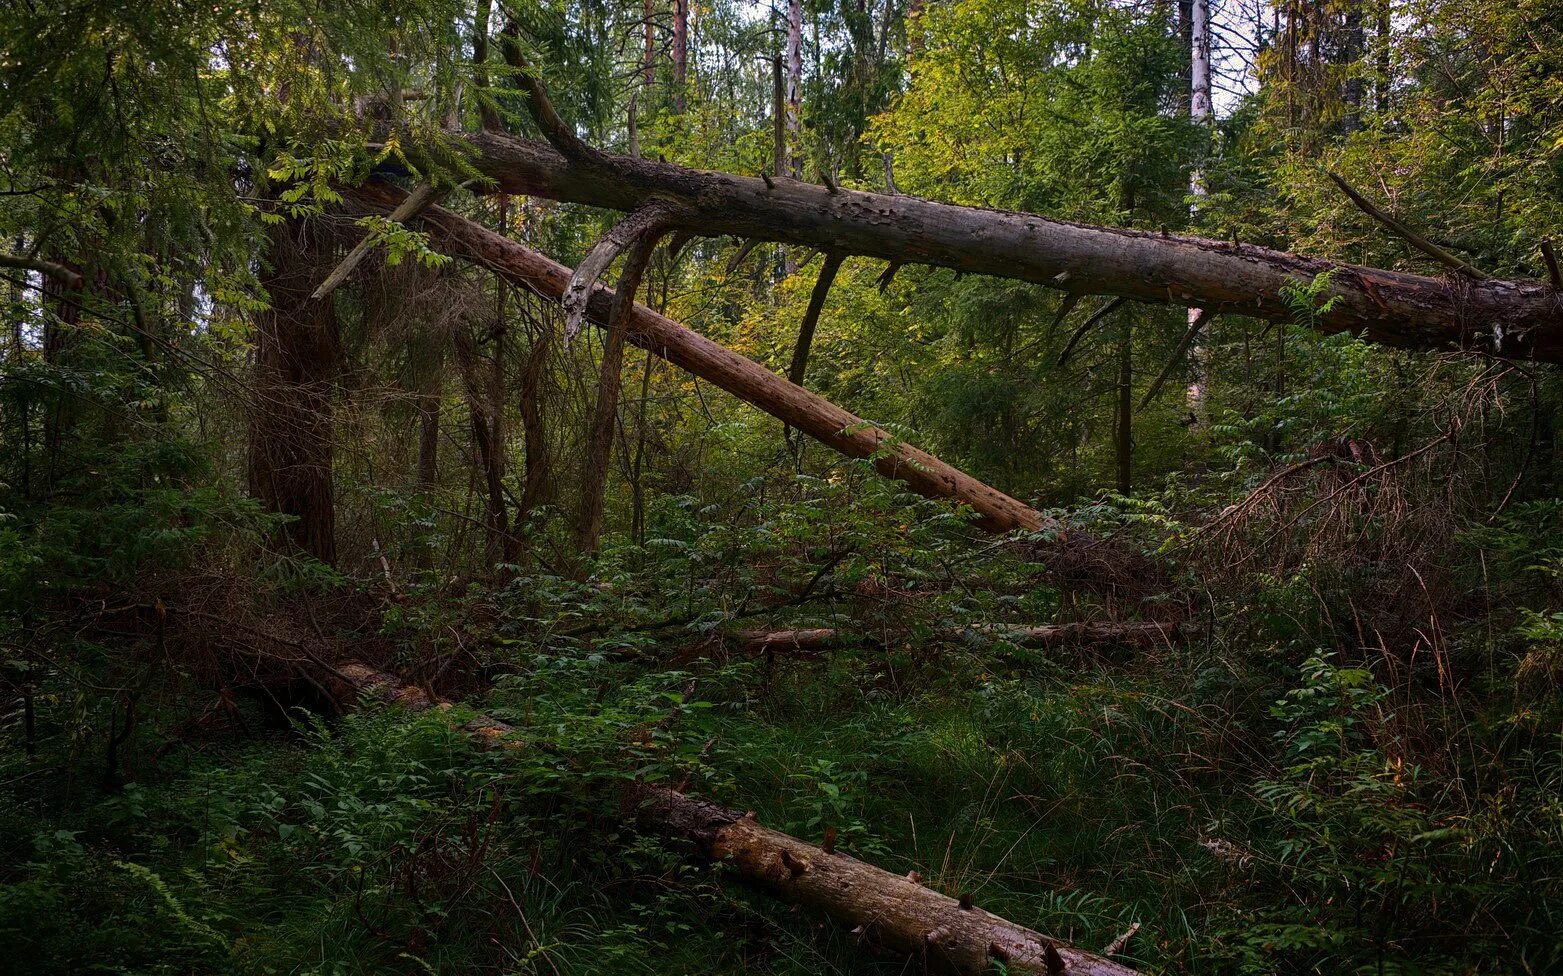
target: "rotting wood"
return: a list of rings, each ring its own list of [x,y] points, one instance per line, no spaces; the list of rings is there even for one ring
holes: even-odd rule
[[[929,498],[955,500],[973,508],[978,526],[993,531],[1060,529],[1056,521],[841,408],[638,303],[626,311],[625,339],[708,381],[849,457],[869,459],[881,474],[901,481],[915,492]],[[444,209],[432,206],[422,216],[422,226],[435,249],[489,269],[544,297],[559,299],[571,279],[571,270],[534,251]],[[350,197],[380,210],[394,207],[405,195],[399,190],[376,182],[348,192]],[[598,325],[610,319],[613,292],[599,286],[591,290],[587,306],[587,317]]]
[[[653,202],[628,216],[611,228],[592,248],[576,269],[560,299],[566,314],[565,338],[567,346],[578,333],[585,315],[588,296],[594,290],[599,278],[616,257],[643,239],[655,240],[661,237],[671,225],[672,209]]]
[[[1008,973],[1089,976],[1135,976],[1136,971],[1098,955],[1071,946],[987,912],[966,895],[955,899],[925,886],[919,881],[880,868],[832,848],[822,847],[761,825],[752,813],[742,813],[663,787],[629,784],[622,793],[627,814],[643,828],[692,845],[707,860],[725,865],[748,883],[780,899],[823,912],[868,941],[901,954],[927,969],[972,976],[992,973],[998,963]],[[338,666],[336,676],[357,694],[414,711],[451,708],[449,702],[357,661]],[[464,725],[464,731],[486,744],[508,748],[525,748],[512,727],[481,714]]]

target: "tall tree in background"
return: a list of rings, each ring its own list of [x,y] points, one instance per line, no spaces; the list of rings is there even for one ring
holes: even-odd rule
[[[689,21],[690,13],[689,0],[674,0],[674,12],[672,50],[673,74],[673,102],[675,111],[681,113],[686,110],[687,98],[688,65],[689,49]]]
[[[802,0],[788,0],[786,44],[786,125],[790,148],[791,176],[796,179],[802,179],[801,152],[802,142],[801,107],[803,71],[802,66]]]
[[[1210,146],[1208,132],[1213,114],[1212,85],[1210,0],[1188,0],[1187,7],[1189,19],[1186,34],[1189,44],[1190,71],[1189,112],[1191,121],[1207,133],[1199,142],[1202,152]],[[1192,373],[1187,396],[1190,413],[1196,422],[1203,422],[1206,413],[1205,390],[1209,368],[1210,347],[1204,337],[1196,335],[1190,350]],[[1191,214],[1197,215],[1201,198],[1207,194],[1201,169],[1203,162],[1197,162],[1190,175]],[[1201,314],[1201,309],[1191,307],[1188,311],[1189,328],[1194,330]]]

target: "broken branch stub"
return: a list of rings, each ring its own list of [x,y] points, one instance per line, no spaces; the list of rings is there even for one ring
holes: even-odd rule
[[[616,257],[645,236],[660,236],[672,224],[674,209],[654,202],[634,212],[613,226],[591,249],[572,275],[561,299],[566,316],[565,339],[567,346],[580,331],[586,315],[587,305],[598,279]]]

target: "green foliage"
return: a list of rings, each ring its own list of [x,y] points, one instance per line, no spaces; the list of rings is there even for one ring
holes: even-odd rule
[[[856,937],[771,908],[626,822],[619,789],[630,780],[687,786],[812,841],[832,831],[842,849],[1089,948],[1143,922],[1129,960],[1148,971],[1199,973],[1557,971],[1562,837],[1563,535],[1554,440],[1563,388],[1544,368],[1392,351],[1312,331],[1334,307],[1333,271],[1285,287],[1292,323],[1259,323],[1229,305],[1207,330],[1199,363],[1168,362],[1188,323],[1183,307],[1125,309],[1065,348],[1097,299],[1066,307],[1055,289],[910,265],[883,288],[880,262],[850,258],[825,303],[805,385],[1057,517],[1060,528],[1017,539],[975,539],[968,510],[911,496],[861,462],[782,442],[778,423],[678,371],[627,357],[603,550],[579,552],[569,522],[602,345],[596,333],[561,349],[557,308],[434,254],[419,230],[341,211],[341,185],[374,176],[439,184],[445,205],[575,264],[615,217],[524,198],[494,206],[447,127],[475,127],[486,108],[517,134],[537,134],[496,36],[509,23],[561,113],[594,145],[736,174],[772,169],[777,17],[725,0],[696,7],[685,84],[674,90],[666,4],[654,11],[652,81],[644,82],[642,5],[523,2],[488,9],[487,60],[473,64],[480,8],[446,1],[88,3],[20,6],[0,22],[0,234],[7,242],[0,424],[0,959],[36,973],[869,973],[903,968],[865,955]],[[1560,28],[1547,0],[1397,3],[1379,38],[1352,3],[1293,4],[1255,34],[1250,93],[1225,92],[1213,133],[1186,119],[1187,58],[1171,3],[971,0],[916,4],[805,3],[802,175],[983,206],[1298,250],[1327,259],[1442,274],[1337,193],[1331,170],[1487,272],[1542,277],[1537,242],[1563,224]],[[340,358],[315,410],[332,434],[339,566],[276,552],[278,515],[250,498],[249,413],[273,392],[247,382],[269,311],[267,238],[302,222],[367,237],[376,250],[338,294],[308,366]],[[645,298],[683,323],[773,368],[787,363],[815,274],[800,250],[765,247],[729,271],[730,241],[697,240],[654,259]],[[305,718],[287,687],[349,653],[470,697],[451,711]],[[1166,648],[1022,647],[989,627],[1136,614],[1210,622],[1212,632]],[[831,626],[839,640],[818,657],[747,654],[746,631]],[[515,726],[515,748],[477,752],[459,728],[478,709]],[[1076,538],[1120,576],[1090,587],[1050,544]],[[1149,408],[1120,417],[1122,353],[1132,403],[1166,365],[1173,382]],[[1134,490],[1114,492],[1118,430],[1130,425]],[[36,259],[71,265],[85,288],[18,267]],[[269,696],[291,731],[264,728],[246,695]],[[497,539],[482,510],[497,494],[514,523]],[[478,466],[497,437],[498,485]],[[1178,385],[1201,382],[1201,417]],[[1165,571],[1176,592],[1140,594]]]

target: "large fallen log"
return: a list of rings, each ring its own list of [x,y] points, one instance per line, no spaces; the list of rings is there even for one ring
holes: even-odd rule
[[[667,788],[632,785],[626,789],[625,801],[636,821],[644,828],[692,844],[707,859],[727,865],[745,881],[788,902],[822,911],[873,944],[904,954],[920,966],[970,976],[993,973],[997,962],[1009,973],[1090,976],[1135,976],[1135,971],[1103,957],[1073,947],[984,911],[964,896],[957,899],[938,893],[915,880],[760,825],[755,818]],[[416,711],[450,706],[428,692],[356,661],[339,666],[335,675],[358,694]],[[466,730],[486,743],[521,748],[512,728],[485,716],[467,723]]]
[[[1039,512],[736,353],[637,303],[623,316],[628,341],[712,383],[849,457],[870,459],[877,470],[929,498],[948,499],[967,504],[977,513],[979,525],[992,531],[1035,530],[1055,525]],[[559,300],[569,287],[573,271],[535,251],[440,207],[429,207],[421,216],[421,224],[435,249],[486,268],[539,295]],[[383,210],[393,209],[405,199],[403,191],[381,183],[372,183],[348,192],[356,201]],[[587,319],[600,326],[610,321],[613,292],[596,285],[587,303]]]
[[[1024,213],[943,204],[908,196],[875,194],[778,178],[759,179],[595,152],[570,160],[548,145],[495,132],[467,136],[476,166],[501,190],[631,212],[653,200],[678,206],[681,231],[807,245],[832,252],[927,264],[1052,285],[1076,294],[1098,293],[1286,321],[1298,318],[1299,288],[1328,275],[1326,286],[1309,298],[1311,324],[1322,331],[1358,333],[1383,344],[1415,348],[1478,348],[1500,355],[1563,362],[1563,301],[1558,290],[1541,281],[1430,277],[1314,259],[1262,247],[1153,232],[1073,224]]]
[[[1171,643],[1192,630],[1188,625],[1150,621],[1110,621],[1083,621],[1044,625],[991,624],[944,628],[938,632],[945,636],[957,638],[970,635],[1028,646],[1070,643],[1085,646],[1112,644],[1139,646]],[[748,655],[779,654],[786,656],[814,657],[827,650],[862,641],[864,636],[829,628],[805,628],[748,632],[740,637],[740,649]]]

